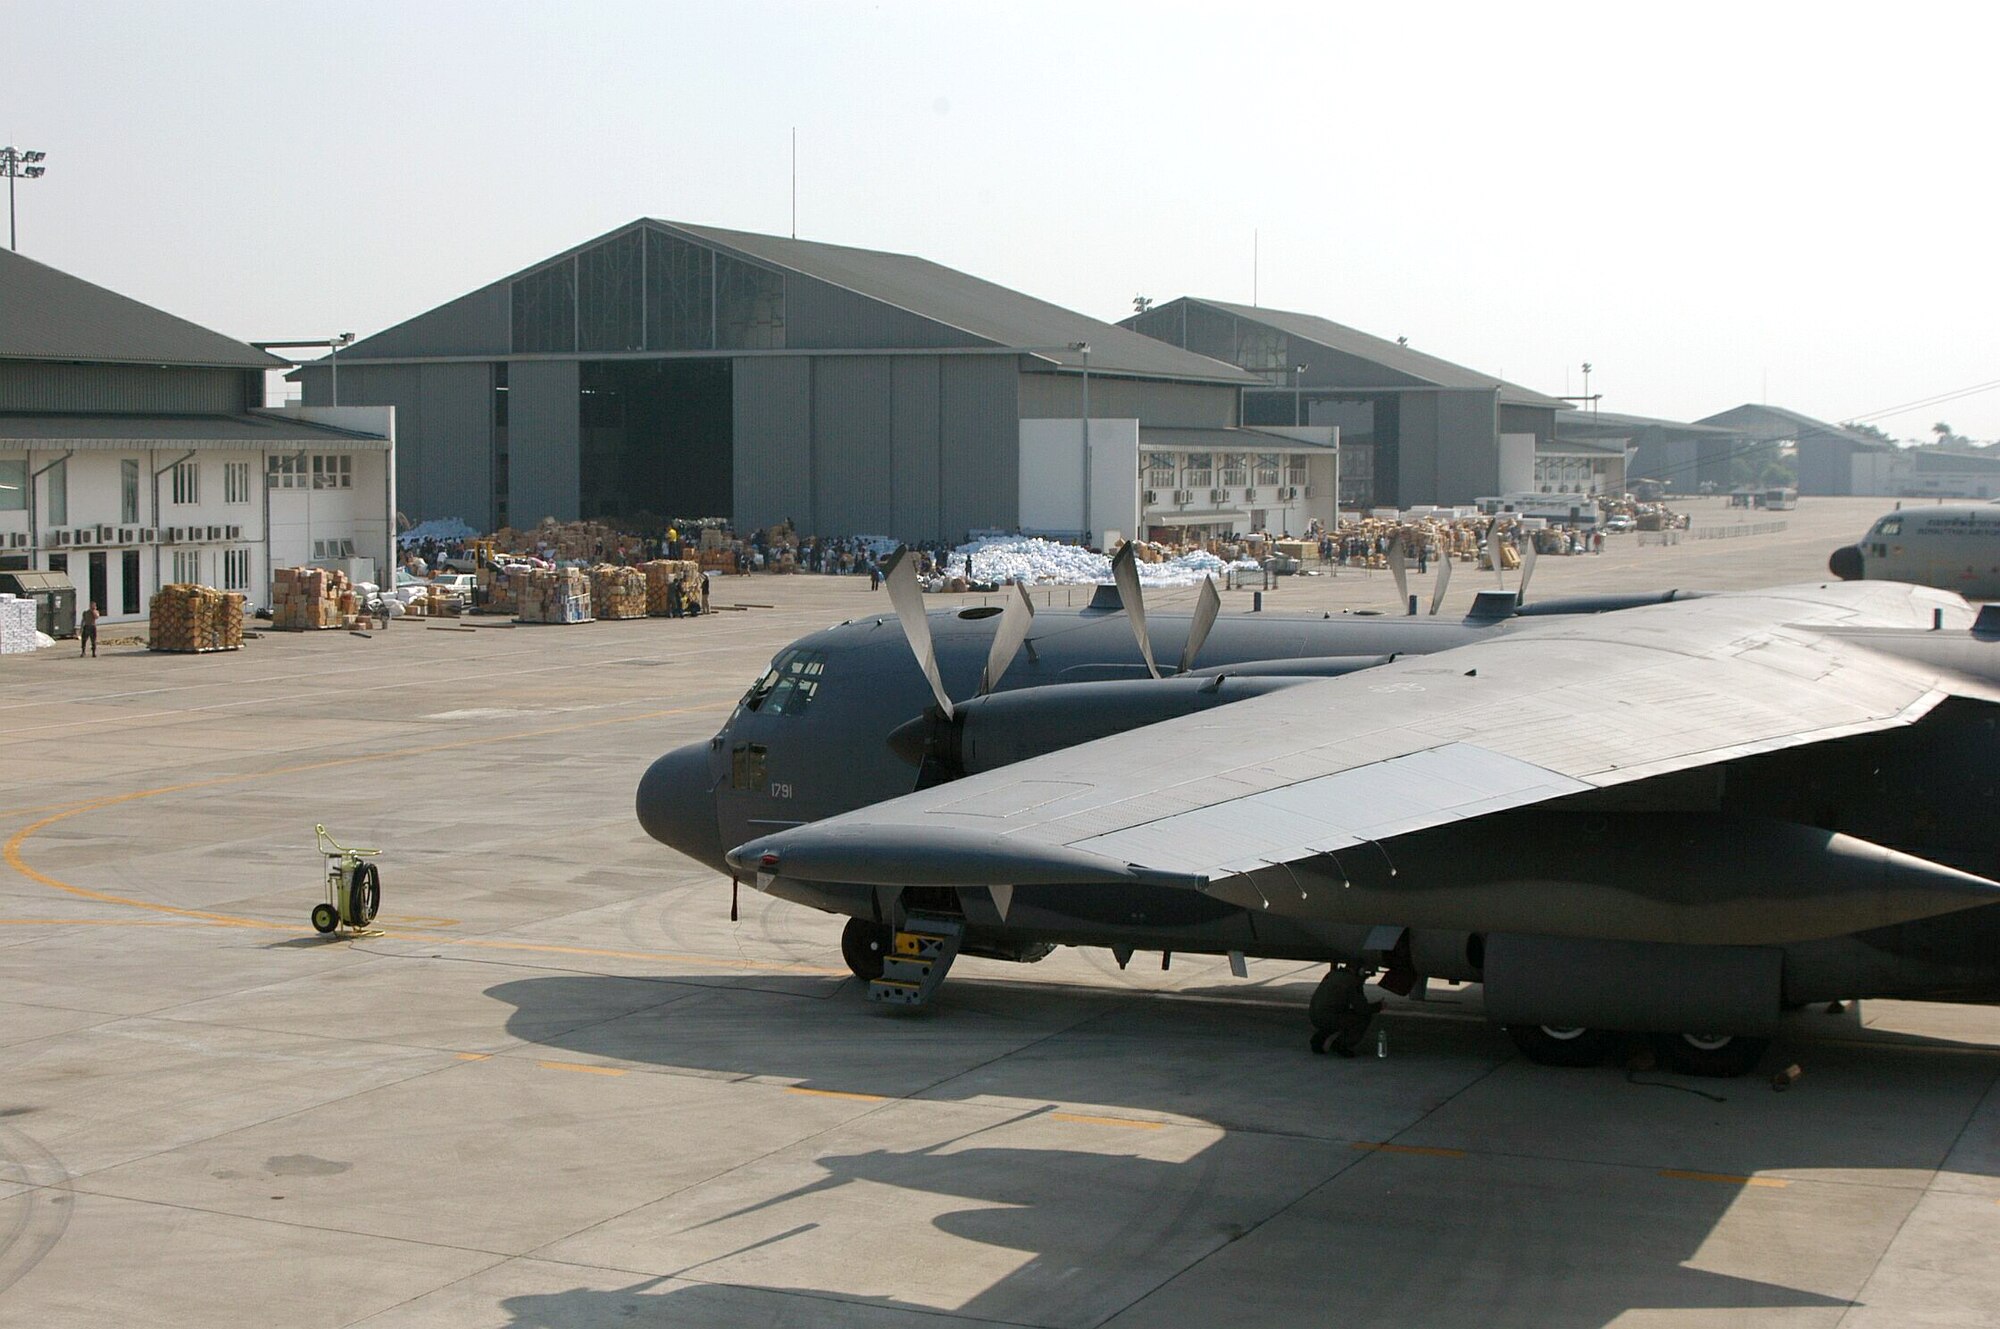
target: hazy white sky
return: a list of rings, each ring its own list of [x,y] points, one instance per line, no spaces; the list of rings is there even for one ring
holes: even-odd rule
[[[48,176],[19,187],[21,252],[246,340],[377,330],[641,215],[785,234],[791,129],[798,127],[800,237],[918,254],[1110,321],[1129,313],[1134,294],[1251,299],[1253,232],[1261,237],[1260,301],[1326,316],[1552,393],[1579,392],[1584,360],[1607,409],[1688,419],[1760,399],[1839,421],[2000,378],[1996,304],[1996,12],[1983,4],[1501,4],[723,3],[107,3],[6,0],[7,74],[0,81],[0,141],[48,151]],[[2000,438],[2000,389],[1879,419],[1898,437],[1924,437],[1937,419],[1980,439]]]

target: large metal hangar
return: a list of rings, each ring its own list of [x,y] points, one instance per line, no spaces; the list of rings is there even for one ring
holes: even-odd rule
[[[1234,364],[1258,380],[1245,394],[1245,424],[1255,427],[1330,426],[1340,431],[1340,500],[1349,506],[1466,502],[1519,487],[1506,482],[1516,472],[1524,482],[1554,440],[1556,412],[1569,409],[1561,400],[1311,314],[1184,296],[1124,320],[1123,326],[1186,350]]]
[[[1237,442],[1244,390],[1262,381],[1240,369],[913,256],[642,218],[298,369],[308,404],[338,401],[398,406],[399,498],[408,517],[457,517],[495,527],[556,519],[727,515],[742,529],[790,519],[808,532],[957,540],[971,530],[1041,525],[1058,534],[1131,532],[1141,520],[1139,451],[1157,430],[1184,447],[1198,430],[1216,452],[1266,450]],[[1052,503],[1029,493],[1044,520],[1029,522],[1022,490],[1052,465],[1101,499]],[[1096,474],[1081,464],[1086,400]],[[1069,421],[1075,440],[1065,455],[1058,421]]]

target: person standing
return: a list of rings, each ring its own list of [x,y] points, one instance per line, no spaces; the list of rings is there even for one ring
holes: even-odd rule
[[[96,659],[98,637],[97,626],[100,615],[99,606],[94,602],[90,602],[82,616],[79,636],[80,658],[86,655]]]

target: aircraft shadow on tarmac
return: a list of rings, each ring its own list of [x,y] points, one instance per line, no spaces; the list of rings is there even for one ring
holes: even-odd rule
[[[845,981],[659,981],[657,1001],[606,1020],[605,986],[632,980],[570,976],[504,982],[486,993],[515,1007],[509,1031],[535,1044],[671,1069],[760,1078],[817,1090],[1014,1108],[1003,1122],[947,1139],[847,1152],[832,1138],[796,1186],[716,1215],[696,1209],[645,1267],[662,1276],[629,1286],[518,1296],[502,1303],[516,1329],[603,1324],[730,1324],[773,1293],[848,1303],[837,1324],[915,1324],[914,1313],[1065,1326],[1296,1322],[1300,1317],[1400,1326],[1442,1319],[1583,1329],[1640,1309],[1843,1308],[1924,1193],[1919,1182],[1862,1186],[1880,1212],[1841,1211],[1842,1230],[1813,1236],[1814,1210],[1830,1193],[1724,1184],[1725,1176],[1873,1172],[1938,1169],[1994,1086],[2000,1058],[1893,1036],[1780,1041],[1766,1069],[1801,1060],[1809,1071],[1797,1090],[1774,1095],[1766,1078],[1674,1082],[1695,1092],[1666,1092],[1620,1068],[1558,1071],[1521,1062],[1504,1036],[1477,1021],[1389,1012],[1395,1056],[1344,1061],[1308,1055],[1297,1009],[1004,982],[961,976],[941,1010],[915,1018],[887,1016]],[[827,1222],[823,1197],[856,1185],[908,1192],[940,1233],[1012,1252],[1011,1271],[955,1306],[728,1277],[715,1248],[777,1246]],[[1089,1149],[1022,1146],[1041,1114],[1067,1111],[1160,1113],[1222,1130],[1186,1158],[1145,1157],[1117,1132]],[[876,1199],[855,1215],[850,1248],[876,1258],[895,1242]],[[1769,1234],[1802,1229],[1805,1267],[1788,1279]],[[1713,1246],[1718,1226],[1739,1203],[1754,1206],[1743,1234]],[[2000,1174],[2000,1149],[1974,1152],[1953,1170]],[[1245,1173],[1274,1178],[1273,1193],[1248,1198],[1226,1178]],[[1367,1148],[1410,1128],[1408,1152]]]

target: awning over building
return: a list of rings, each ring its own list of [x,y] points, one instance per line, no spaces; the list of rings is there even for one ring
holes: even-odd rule
[[[1297,451],[1324,453],[1332,451],[1332,445],[1262,430],[1237,428],[1149,427],[1142,425],[1139,430],[1139,445],[1142,450],[1153,449],[1199,450],[1216,452]]]

